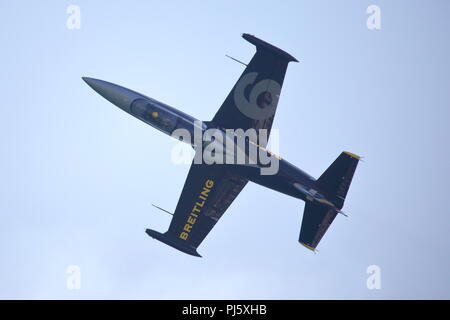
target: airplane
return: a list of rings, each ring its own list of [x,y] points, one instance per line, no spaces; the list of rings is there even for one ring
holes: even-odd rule
[[[254,146],[273,160],[277,160],[277,172],[263,175],[261,170],[268,166],[258,159],[251,163],[248,159],[243,163],[212,163],[193,161],[191,166],[168,230],[164,233],[149,229],[145,230],[149,236],[185,253],[193,256],[202,257],[196,250],[244,187],[250,181],[306,202],[298,242],[306,248],[315,252],[319,243],[338,213],[345,214],[341,211],[360,157],[354,153],[343,151],[317,180],[287,161],[271,153],[266,149],[267,141],[250,135],[245,137],[246,144]],[[196,132],[204,133],[211,129],[226,136],[228,130],[265,130],[269,136],[288,64],[299,61],[283,50],[253,35],[245,33],[241,36],[256,47],[256,52],[238,80],[211,121],[202,122],[187,114],[152,98],[118,85],[101,80],[86,77],[82,78],[89,86],[106,99],[124,111],[166,134],[171,135],[178,129],[183,129],[195,136]],[[188,138],[185,142],[196,148],[207,145],[208,141],[197,141]]]

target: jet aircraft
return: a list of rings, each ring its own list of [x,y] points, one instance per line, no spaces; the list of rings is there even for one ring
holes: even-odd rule
[[[360,157],[350,152],[342,152],[317,180],[285,160],[273,154],[266,149],[267,140],[262,139],[258,136],[245,136],[246,146],[256,146],[257,150],[272,159],[278,161],[276,173],[262,174],[261,169],[267,168],[267,163],[257,160],[251,163],[248,159],[244,164],[193,162],[191,166],[168,230],[163,233],[149,229],[145,230],[149,236],[162,242],[187,254],[200,257],[197,249],[227,209],[249,181],[305,201],[305,207],[298,241],[305,247],[314,251],[336,216],[340,213]],[[92,89],[124,111],[170,136],[178,129],[183,129],[195,136],[195,132],[205,133],[210,128],[226,136],[228,130],[233,129],[237,132],[244,132],[249,129],[266,130],[267,138],[270,133],[287,67],[290,62],[298,62],[293,56],[273,45],[250,34],[243,34],[242,37],[256,47],[256,52],[238,80],[213,118],[209,121],[201,122],[191,116],[163,103],[139,93],[106,81],[86,77],[82,78]],[[193,147],[205,146],[212,141],[197,141],[193,138],[185,141]],[[244,153],[248,157],[248,150],[244,147]]]

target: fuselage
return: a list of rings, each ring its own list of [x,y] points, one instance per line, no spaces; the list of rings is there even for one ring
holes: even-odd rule
[[[126,112],[164,133],[171,136],[175,130],[182,129],[189,133],[192,139],[182,141],[194,147],[198,147],[198,142],[194,138],[200,131],[202,135],[208,130],[213,129],[226,136],[226,130],[218,127],[212,122],[202,122],[195,118],[183,112],[149,97],[123,87],[105,81],[89,78],[83,78],[92,88],[105,98]],[[251,164],[245,163],[229,163],[223,164],[238,174],[253,182],[271,189],[299,199],[306,200],[307,196],[306,190],[312,190],[314,187],[315,179],[294,165],[266,150],[264,146],[260,146],[253,142],[247,142],[247,146],[256,147],[258,152],[265,153],[268,158],[269,156],[271,161],[277,161],[277,170],[272,174],[261,174],[261,169],[266,165],[257,161]],[[245,152],[249,149],[246,147]]]

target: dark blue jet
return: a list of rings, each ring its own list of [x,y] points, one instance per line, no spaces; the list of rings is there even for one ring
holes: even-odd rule
[[[197,163],[193,161],[168,231],[164,234],[147,228],[146,233],[150,236],[185,253],[195,256],[200,256],[197,251],[198,247],[243,188],[250,181],[302,200],[306,202],[299,239],[299,243],[314,252],[321,239],[336,216],[341,210],[360,157],[350,152],[343,152],[317,180],[290,163],[266,150],[267,141],[250,135],[243,138],[246,144],[244,153],[248,156],[249,146],[256,146],[257,150],[267,155],[269,159],[278,161],[276,173],[262,174],[261,170],[269,166],[260,159],[251,163],[247,158],[247,163]],[[156,100],[126,88],[105,81],[83,77],[84,81],[102,96],[126,112],[165,133],[171,135],[178,129],[183,129],[195,137],[196,130],[202,134],[211,128],[225,136],[226,130],[233,129],[241,132],[250,129],[265,129],[268,137],[271,129],[288,63],[297,61],[294,57],[282,50],[250,34],[243,34],[244,39],[256,46],[256,52],[239,79],[214,117],[211,121],[200,122],[195,118]],[[204,146],[214,140],[197,142],[192,138],[186,142],[198,150],[199,145]],[[233,134],[239,139],[239,134]],[[232,142],[237,144],[237,139]]]

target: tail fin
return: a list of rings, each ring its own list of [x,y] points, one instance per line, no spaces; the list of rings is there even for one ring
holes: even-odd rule
[[[316,185],[319,190],[323,192],[324,196],[329,200],[335,204],[336,208],[340,209],[343,207],[344,201],[348,191],[355,171],[360,158],[359,156],[349,152],[342,152],[339,156],[326,170],[319,178],[316,182]]]
[[[342,207],[360,157],[350,152],[343,152],[320,177],[316,182],[317,189],[322,192],[325,198],[334,204],[335,208],[316,201],[307,201],[305,207],[299,239],[300,244],[311,250],[315,251],[315,249],[325,233]]]

